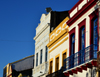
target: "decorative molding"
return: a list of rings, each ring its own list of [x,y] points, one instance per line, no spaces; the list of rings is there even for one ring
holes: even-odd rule
[[[67,36],[68,32],[67,30],[63,30],[54,40],[50,41],[47,45],[47,47],[51,47],[50,46],[54,44],[52,43],[54,43],[62,37],[63,37],[64,34],[66,34]]]
[[[69,17],[66,17],[54,30],[49,34],[50,40],[51,41],[57,37],[62,31],[69,28],[67,24],[66,23],[69,19]]]
[[[65,34],[52,44],[49,48],[49,49],[53,47],[55,46],[53,45],[55,45],[65,37],[69,34],[67,33]]]
[[[97,0],[91,0],[81,8],[72,18],[69,18],[71,19],[67,22],[68,26],[70,26],[76,21],[89,10],[94,6],[96,5]],[[88,8],[87,9],[87,7],[88,7]]]
[[[50,25],[50,23],[47,23],[36,35],[33,39],[35,40],[47,29]]]
[[[66,38],[56,46],[52,49],[48,52],[50,53],[51,52],[60,45],[68,39],[68,37]]]

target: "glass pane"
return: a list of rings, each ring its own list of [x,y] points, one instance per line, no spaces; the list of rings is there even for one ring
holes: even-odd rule
[[[36,55],[36,66],[38,66],[38,52]]]
[[[97,17],[93,22],[93,40],[94,48],[93,46],[94,50],[93,54],[94,54],[93,58],[97,58],[97,48],[98,42],[98,38],[97,25]]]
[[[40,53],[41,51],[40,60],[40,65],[42,62],[42,48],[41,50]]]
[[[83,50],[85,47],[85,30],[84,26],[81,30],[81,49]]]
[[[74,49],[75,39],[75,35],[72,35],[72,39],[71,50],[71,55],[75,54],[74,53]]]

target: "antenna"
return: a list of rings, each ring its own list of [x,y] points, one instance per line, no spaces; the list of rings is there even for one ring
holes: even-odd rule
[[[52,11],[51,7],[48,7],[45,9],[47,13],[51,11]]]

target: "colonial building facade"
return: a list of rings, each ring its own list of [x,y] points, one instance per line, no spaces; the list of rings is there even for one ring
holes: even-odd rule
[[[34,67],[32,70],[32,77],[100,77],[100,55],[97,55],[98,52],[100,52],[100,0],[79,0],[72,9],[68,12],[69,11],[63,12],[59,12],[51,11],[47,14],[42,14],[40,21],[40,23],[36,29],[36,36],[34,37],[35,43],[35,52],[34,63]],[[12,67],[12,64],[8,64],[4,69],[4,77],[8,76],[11,77],[12,72],[11,68],[12,68],[16,70],[20,70],[14,67],[14,65],[15,64],[14,62]],[[9,73],[6,74],[5,70],[10,70]],[[20,75],[22,74],[17,73]],[[98,57],[98,62],[97,60]]]
[[[100,51],[100,37],[99,39],[100,35],[100,15],[99,10],[100,12],[99,8],[100,9],[98,5],[99,4],[100,4],[98,0],[79,0],[77,4],[69,11],[70,18],[68,22],[67,23],[69,27],[69,49],[68,53],[69,51],[68,57],[64,60],[65,62],[65,67],[64,72],[67,77],[99,77],[97,73],[98,73],[97,70],[97,52]],[[66,46],[67,48],[67,43]]]
[[[49,41],[50,26],[50,15],[52,14],[48,13],[50,14],[42,14],[40,21],[40,23],[36,29],[36,36],[34,37],[35,43],[35,62],[32,76],[35,77],[45,77],[48,71],[48,50],[47,46],[46,46]]]
[[[61,12],[51,11],[47,14],[42,14],[40,21],[40,23],[36,29],[36,36],[34,37],[35,43],[35,60],[33,72],[32,76],[35,77],[46,77],[47,73],[48,75],[49,69],[49,65],[48,60],[49,58],[48,53],[48,49],[47,44],[48,44],[50,39],[49,38],[50,31],[51,33],[63,19],[67,16],[68,12],[68,11]]]
[[[66,23],[69,19],[68,15],[53,31],[49,34],[49,38],[50,40],[48,44],[47,45],[48,49],[49,47],[49,75],[46,76],[49,77],[60,77],[58,76],[63,77],[63,73],[64,72],[60,73],[61,71],[58,70],[62,69],[63,70],[64,63],[64,59],[67,58],[68,51],[69,45],[65,45],[68,44],[69,44],[69,40],[68,29],[69,28],[67,24],[66,26]]]

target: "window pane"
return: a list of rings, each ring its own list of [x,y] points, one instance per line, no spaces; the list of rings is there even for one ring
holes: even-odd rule
[[[75,41],[75,35],[73,33],[72,37],[72,41],[71,48],[71,55],[75,54],[74,53],[74,49]]]
[[[45,63],[47,61],[48,51],[47,45],[46,47],[45,50],[46,48],[45,53]]]
[[[42,50],[41,48],[40,55],[40,65],[42,62]]]
[[[38,52],[36,55],[36,66],[38,66]]]
[[[63,54],[63,67],[66,62],[65,63],[64,59],[66,59],[66,53]]]
[[[81,49],[82,51],[85,47],[85,28],[83,28],[85,27],[81,28]]]
[[[97,17],[93,22],[93,41],[94,47],[94,51],[93,55],[94,53],[93,57],[96,58],[97,58],[97,52],[96,54],[97,49],[98,45],[97,47],[98,43],[98,38],[97,25]]]
[[[53,61],[51,61],[50,64],[50,75],[52,73],[53,63]]]
[[[59,69],[59,58],[60,57],[56,58],[56,71],[60,70]]]

